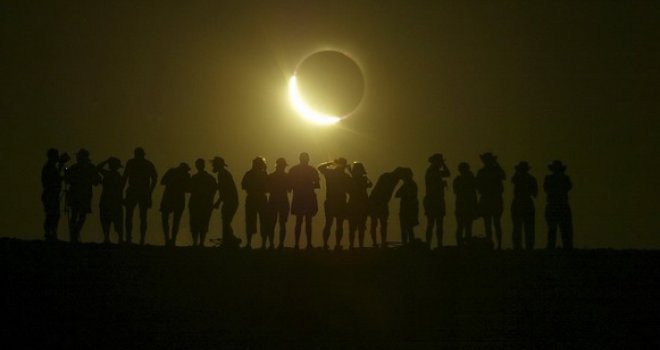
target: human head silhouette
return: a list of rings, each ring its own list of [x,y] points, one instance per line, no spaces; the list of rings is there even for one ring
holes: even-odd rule
[[[411,181],[413,177],[413,173],[411,168],[401,168],[401,179],[405,182]]]
[[[179,170],[183,172],[189,172],[191,168],[190,167],[186,162],[182,162],[178,167]]]
[[[303,164],[307,165],[309,162],[310,158],[308,153],[304,152],[302,152],[299,157],[300,163]]]
[[[276,160],[276,169],[281,170],[285,169],[288,165],[285,159],[281,157]]]
[[[566,166],[564,165],[562,161],[558,160],[554,160],[551,164],[548,165],[548,169],[554,173],[562,173],[566,170]]]
[[[227,166],[227,164],[224,159],[224,158],[217,156],[216,156],[211,160],[213,168],[213,172],[217,173],[218,172],[222,169]]]
[[[481,159],[484,165],[493,165],[497,163],[497,156],[490,152],[486,152],[486,153],[480,155],[480,159]]]
[[[464,174],[466,174],[470,172],[470,167],[468,163],[466,162],[461,162],[460,164],[459,162],[458,169],[459,173]]]
[[[134,157],[137,159],[144,159],[146,154],[143,148],[141,147],[136,147],[134,151]]]
[[[265,158],[264,158],[260,156],[256,156],[252,161],[252,168],[258,170],[266,170],[267,167],[266,164]]]
[[[361,176],[366,174],[366,170],[363,164],[363,163],[356,161],[354,162],[353,162],[351,166],[350,171],[353,176]]]
[[[528,162],[526,161],[521,161],[514,167],[515,171],[521,173],[528,173],[528,172],[531,168]]]
[[[115,170],[119,170],[117,169],[122,168],[121,160],[115,157],[111,157],[107,159],[109,169],[114,171]]]
[[[200,158],[198,158],[195,162],[195,168],[196,168],[198,172],[200,172],[204,171],[205,167],[205,163],[204,159]]]
[[[80,163],[87,162],[91,161],[90,160],[90,153],[86,149],[82,148],[76,153],[76,161]]]

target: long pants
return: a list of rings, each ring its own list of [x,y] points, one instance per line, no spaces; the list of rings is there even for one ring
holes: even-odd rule
[[[312,248],[312,221],[313,215],[296,215],[295,232],[294,230],[295,236],[295,248],[297,249],[299,246],[300,237],[302,228],[303,220],[305,221],[305,230],[307,242],[307,249]]]
[[[514,211],[512,212],[513,230],[512,235],[513,247],[516,251],[522,249],[522,237],[524,231],[524,244],[526,250],[531,250],[534,248],[535,240],[535,212],[532,210],[527,212],[519,213]]]
[[[572,215],[570,207],[566,206],[567,207],[553,208],[546,208],[546,219],[548,227],[548,236],[547,249],[554,249],[556,245],[556,238],[558,228],[561,232],[563,248],[569,250],[573,248],[573,238]]]
[[[175,246],[180,224],[180,220],[183,212],[183,208],[180,210],[175,210],[162,212],[162,222],[164,237],[164,245],[169,246]],[[169,218],[170,214],[172,214],[172,225],[170,231]]]
[[[375,247],[377,244],[377,236],[376,234],[379,223],[380,223],[381,245],[383,247],[388,247],[387,239],[388,219],[388,215],[384,215],[374,216],[372,214],[370,222],[370,232],[373,244]]]
[[[497,243],[497,249],[501,249],[502,232],[501,223],[501,215],[485,214],[483,216],[485,228],[486,236],[492,243],[493,229],[494,228]]]
[[[140,228],[140,244],[144,246],[146,236],[147,226],[147,215],[148,205],[141,203],[139,204],[134,204],[128,205],[127,203],[126,210],[125,226],[126,234],[126,242],[131,244],[132,240],[133,214],[136,206],[140,207],[139,208]]]

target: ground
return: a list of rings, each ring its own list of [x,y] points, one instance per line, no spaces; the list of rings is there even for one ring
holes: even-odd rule
[[[119,247],[94,244],[72,245],[8,239],[0,239],[3,342],[27,347],[122,348],[382,348],[386,347],[435,348],[439,346],[477,348],[613,348],[660,344],[660,251],[579,250],[568,253],[560,251],[526,252],[446,249],[431,252],[404,249],[340,251],[235,251],[212,248]]]

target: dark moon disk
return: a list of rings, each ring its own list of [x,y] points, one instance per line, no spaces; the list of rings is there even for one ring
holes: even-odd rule
[[[364,95],[365,85],[364,77],[360,68],[355,61],[342,52],[329,50],[316,52],[303,60],[299,65],[296,71],[297,83],[300,94],[307,105],[317,112],[342,117],[347,116],[358,107]]]

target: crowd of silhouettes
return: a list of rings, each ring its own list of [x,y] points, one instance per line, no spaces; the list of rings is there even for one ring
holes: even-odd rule
[[[269,174],[266,160],[262,157],[253,158],[251,168],[242,176],[241,187],[246,193],[245,206],[245,248],[252,248],[252,237],[259,232],[263,248],[284,249],[289,213],[295,216],[295,249],[300,247],[302,227],[305,223],[306,247],[312,248],[312,220],[319,210],[316,190],[320,188],[320,173],[325,177],[326,195],[324,203],[325,222],[322,232],[323,249],[328,249],[333,225],[335,234],[335,250],[342,250],[345,221],[348,223],[348,248],[364,247],[367,221],[370,217],[370,235],[372,246],[385,248],[392,245],[430,247],[435,236],[438,247],[443,247],[444,221],[446,214],[445,193],[451,173],[442,154],[436,153],[428,158],[429,166],[425,174],[425,194],[423,198],[423,210],[427,220],[425,242],[415,237],[415,227],[420,225],[418,187],[411,168],[398,167],[379,176],[374,185],[368,177],[365,165],[360,162],[349,163],[344,157],[322,163],[316,168],[310,165],[310,155],[301,152],[298,163],[287,172],[288,162],[283,158],[277,158],[274,172]],[[45,240],[56,241],[63,193],[71,243],[80,242],[81,232],[88,214],[92,212],[93,187],[102,184],[99,213],[105,243],[111,243],[111,227],[117,233],[117,243],[132,244],[133,217],[135,208],[139,208],[140,228],[140,244],[145,245],[148,211],[152,206],[152,196],[158,182],[156,167],[147,158],[143,148],[137,147],[121,173],[122,161],[112,156],[95,166],[91,161],[89,152],[84,149],[77,151],[75,164],[68,166],[69,156],[54,149],[47,150],[47,161],[42,170],[42,201],[46,216],[44,224]],[[204,246],[214,209],[219,209],[222,225],[221,246],[239,247],[243,241],[234,234],[232,222],[239,206],[238,191],[225,159],[217,156],[210,160],[215,177],[206,171],[207,160],[200,158],[195,161],[195,175],[187,163],[168,169],[159,181],[164,188],[160,207],[164,246],[175,247],[188,194],[189,228],[194,246]],[[483,165],[474,176],[467,162],[461,162],[451,187],[455,196],[456,244],[462,247],[483,245],[501,249],[504,182],[507,176],[493,153],[480,154]],[[573,248],[572,216],[568,196],[572,186],[570,177],[565,174],[566,166],[558,159],[548,165],[549,174],[544,178],[543,189],[546,195],[545,219],[548,227],[547,248],[556,248],[557,230],[561,231],[562,248]],[[521,161],[514,167],[511,213],[513,225],[512,240],[514,250],[535,248],[535,201],[538,194],[538,184],[527,161]],[[399,199],[400,241],[389,241],[388,236],[389,202],[393,196]],[[485,237],[473,235],[473,221],[483,219]],[[280,235],[274,239],[277,227]]]

